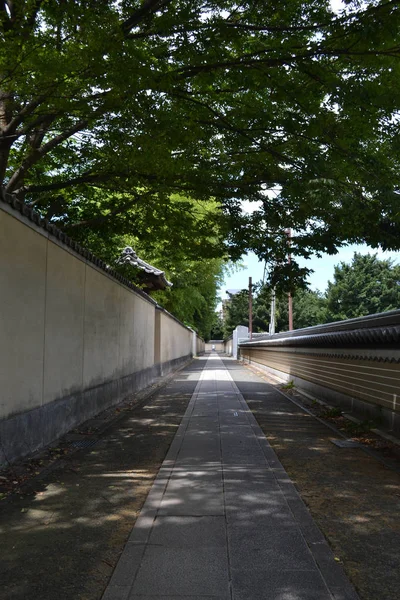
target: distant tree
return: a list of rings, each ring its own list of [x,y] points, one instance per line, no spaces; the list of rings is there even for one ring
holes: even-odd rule
[[[204,339],[209,339],[214,320],[215,311],[218,300],[218,289],[222,283],[224,271],[224,259],[215,258],[215,259],[184,260],[174,265],[173,269],[166,269],[166,274],[173,284],[173,287],[165,291],[157,292],[152,295],[159,303],[183,322],[197,331]],[[158,264],[163,264],[160,260]]]
[[[324,296],[321,292],[307,289],[305,290],[300,289],[295,292],[293,299],[293,320],[294,328],[297,329],[321,324],[325,322],[327,317],[326,312],[326,300]]]
[[[211,339],[217,340],[220,339],[224,339],[225,335],[224,329],[224,325],[221,317],[219,313],[214,313],[214,318],[209,336],[206,340]]]
[[[248,289],[243,289],[235,294],[228,293],[228,301],[225,308],[225,321],[224,328],[226,337],[230,336],[235,328],[240,325],[248,326],[249,322],[249,308]]]
[[[326,318],[325,297],[318,291],[314,291],[307,289],[297,289],[293,295],[293,323],[295,329],[317,325],[325,322]],[[260,293],[257,298],[255,312],[256,318],[262,315],[261,310],[264,309],[263,321],[263,325],[256,319],[256,325],[260,331],[268,331],[270,319],[270,309],[271,295],[270,288],[265,287]],[[276,294],[275,317],[275,329],[276,333],[288,331],[288,298],[287,294],[281,292]]]
[[[260,283],[253,285],[253,306],[252,315],[253,313],[252,328],[254,333],[265,332],[269,332],[271,296],[271,290],[269,286],[264,286]],[[226,335],[231,335],[232,331],[239,325],[249,326],[249,302],[248,289],[244,289],[235,294],[230,294],[230,298],[226,310],[225,329]]]
[[[271,296],[270,287],[259,285],[256,291],[253,306],[253,332],[267,332],[268,334],[269,328],[270,318]]]
[[[288,330],[288,298],[287,294],[281,294],[277,295],[276,299],[275,329],[276,333],[284,332]]]
[[[355,253],[352,260],[351,264],[341,263],[335,266],[333,283],[329,281],[326,294],[327,300],[327,319],[331,321],[353,318],[400,308],[400,266],[396,266],[391,260],[379,260],[376,254],[372,255]]]
[[[329,322],[358,317],[400,308],[400,266],[395,266],[392,260],[379,260],[376,255],[363,255],[355,253],[351,264],[341,263],[335,266],[333,282],[328,282],[328,287],[325,293],[308,289],[297,289],[293,295],[293,321],[294,329],[309,327]],[[253,315],[253,332],[268,332],[270,319],[271,287],[258,284],[254,288]],[[226,332],[230,334],[237,325],[248,325],[248,291],[245,289],[232,297],[227,310]],[[288,295],[278,289],[276,296],[275,331],[279,333],[288,330]]]

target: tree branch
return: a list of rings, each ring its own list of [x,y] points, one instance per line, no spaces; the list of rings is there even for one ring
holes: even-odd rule
[[[19,168],[14,173],[6,185],[6,192],[14,192],[18,184],[23,181],[24,178],[27,171],[43,157],[56,147],[82,129],[88,124],[88,119],[77,122],[74,126],[55,137],[51,140],[38,148],[35,148],[22,162]]]
[[[25,105],[19,112],[6,126],[1,129],[0,137],[7,137],[14,134],[17,128],[23,121],[25,117],[33,113],[36,108],[44,101],[47,99],[47,96],[41,95],[31,102]]]
[[[148,16],[152,15],[155,12],[163,8],[169,4],[172,0],[143,0],[142,6],[138,9],[129,17],[122,23],[122,28],[125,35],[129,34],[130,31]]]
[[[241,135],[275,158],[295,166],[300,166],[295,161],[277,151],[269,146],[266,146],[262,143],[256,140],[250,135],[247,129],[239,128],[231,124],[227,118],[211,107],[207,104],[193,97],[187,97],[181,93],[175,95],[195,104],[199,105],[208,110],[218,119],[219,123],[215,121],[214,126],[220,129],[224,129]]]

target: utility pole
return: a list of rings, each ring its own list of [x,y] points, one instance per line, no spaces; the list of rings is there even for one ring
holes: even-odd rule
[[[289,331],[293,331],[293,301],[292,296],[290,290],[288,293],[288,321]],[[289,248],[288,257],[288,263],[290,266],[291,262],[291,255],[290,251],[291,239],[291,230],[290,228],[285,231],[288,237],[288,244]]]
[[[251,341],[252,339],[252,277],[249,277],[249,337]]]
[[[276,297],[275,288],[272,288],[271,297],[270,321],[269,328],[269,334],[274,336],[275,332],[275,323],[276,303]]]

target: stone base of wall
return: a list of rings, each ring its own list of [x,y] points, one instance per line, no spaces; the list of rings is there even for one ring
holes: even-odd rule
[[[374,405],[357,398],[349,396],[315,383],[306,380],[291,374],[286,373],[254,361],[250,361],[246,358],[241,357],[243,361],[254,365],[259,369],[265,371],[278,378],[283,382],[293,381],[294,385],[301,391],[302,390],[317,398],[325,401],[331,405],[339,407],[345,413],[362,420],[370,419],[376,422],[376,426],[396,435],[400,435],[400,415],[385,408]]]
[[[165,362],[160,365],[157,365],[159,371],[158,374],[160,376],[164,376],[176,369],[192,358],[192,354],[188,354],[188,355],[174,359],[170,361]]]
[[[111,381],[75,394],[59,399],[45,405],[0,421],[0,465],[11,463],[18,459],[33,453],[51,443],[67,432],[106,409],[121,402],[132,394],[150,386],[158,377],[166,375],[189,360],[192,355],[187,355],[132,374],[117,380]]]

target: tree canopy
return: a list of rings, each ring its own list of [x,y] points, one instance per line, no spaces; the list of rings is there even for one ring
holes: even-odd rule
[[[249,324],[249,294],[248,289],[243,289],[235,293],[228,293],[228,298],[224,306],[224,319],[225,337],[229,337],[234,329],[239,325],[248,326]]]
[[[128,233],[139,236],[147,226],[154,238],[174,229],[177,236],[193,225],[182,206],[170,207],[170,197],[175,194],[201,201],[212,199],[220,205],[211,225],[224,233],[219,253],[236,258],[250,248],[273,266],[271,280],[287,288],[307,273],[298,267],[295,257],[323,251],[333,252],[344,240],[395,249],[400,247],[398,179],[399,156],[398,115],[400,101],[399,44],[400,8],[396,0],[347,0],[341,12],[335,14],[327,0],[276,0],[272,2],[200,0],[0,0],[0,178],[8,191],[16,194],[72,235],[89,242],[106,231],[109,245],[116,236]],[[262,207],[251,215],[243,215],[240,208],[242,200],[259,201]],[[288,226],[295,231],[291,244],[292,263],[286,264]]]
[[[333,282],[329,282],[326,294],[327,312],[326,321],[333,321],[358,317],[383,312],[400,308],[400,266],[395,266],[391,260],[379,260],[376,255],[362,255],[356,252],[350,264],[342,262],[335,266]]]

